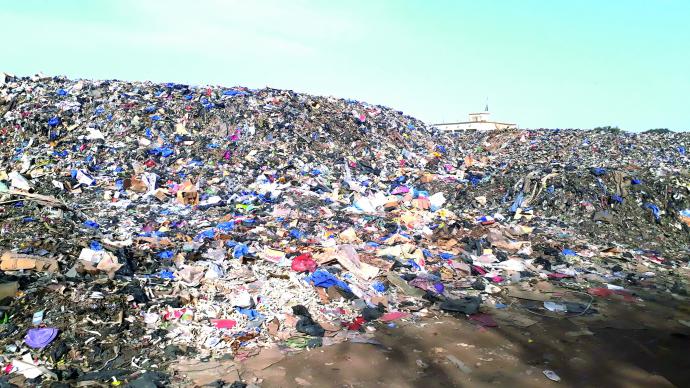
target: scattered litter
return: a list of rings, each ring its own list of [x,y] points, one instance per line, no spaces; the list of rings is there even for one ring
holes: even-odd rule
[[[544,370],[543,373],[547,378],[553,381],[560,382],[561,380],[561,379],[554,371],[550,370]]]
[[[464,373],[468,374],[472,372],[472,369],[466,365],[456,357],[452,355],[446,355],[446,358],[454,365]]]
[[[681,300],[688,292],[682,272],[690,257],[690,190],[686,177],[690,159],[678,150],[688,148],[688,134],[665,133],[619,134],[596,131],[525,129],[446,133],[395,110],[362,102],[268,88],[257,89],[115,81],[70,80],[63,77],[17,77],[4,75],[0,90],[0,136],[4,163],[0,169],[0,302],[0,345],[7,350],[8,373],[53,380],[58,375],[68,384],[95,385],[168,381],[157,370],[184,374],[198,385],[210,384],[271,349],[289,353],[347,341],[385,347],[372,335],[383,326],[423,325],[425,317],[444,315],[486,327],[509,325],[524,328],[547,318],[568,319],[601,318],[587,327],[623,327],[632,323],[609,319],[598,312],[610,303],[641,302],[645,290],[665,290]],[[472,370],[453,355],[446,359],[466,374]],[[586,329],[564,333],[570,337],[593,335]],[[553,371],[543,371],[550,380],[561,380]]]

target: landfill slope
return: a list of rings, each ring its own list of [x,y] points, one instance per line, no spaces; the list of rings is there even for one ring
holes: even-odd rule
[[[0,340],[8,378],[21,385],[52,379],[70,383],[146,379],[176,384],[188,381],[179,360],[246,360],[270,349],[282,354],[348,341],[371,342],[376,325],[419,321],[432,314],[448,314],[489,327],[509,312],[524,317],[525,311],[574,317],[599,313],[583,295],[632,297],[640,286],[686,296],[690,235],[689,135],[685,133],[618,133],[577,130],[511,130],[446,134],[394,109],[352,100],[308,95],[284,90],[115,81],[70,80],[62,77],[0,75],[0,132],[2,167],[0,174],[0,293]],[[515,307],[508,290],[531,288],[538,279],[572,291],[570,301]],[[141,377],[142,369],[162,372]]]

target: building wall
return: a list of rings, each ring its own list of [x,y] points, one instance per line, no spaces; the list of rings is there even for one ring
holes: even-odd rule
[[[484,122],[488,121],[489,116],[489,112],[481,112],[479,113],[470,113],[469,116],[469,121],[474,122]]]
[[[517,124],[513,124],[490,122],[468,122],[464,123],[442,124],[433,125],[437,128],[443,131],[459,131],[470,130],[487,131],[501,129],[512,129],[517,128]]]

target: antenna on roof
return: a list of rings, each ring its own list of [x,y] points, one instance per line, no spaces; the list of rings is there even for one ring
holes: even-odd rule
[[[485,112],[489,112],[488,103],[488,96],[486,97]]]

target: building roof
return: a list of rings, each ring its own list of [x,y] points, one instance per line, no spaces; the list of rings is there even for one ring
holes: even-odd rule
[[[432,126],[447,125],[471,124],[486,123],[492,124],[513,125],[518,125],[515,123],[509,123],[490,121],[467,121],[465,122],[444,123],[431,124]]]

